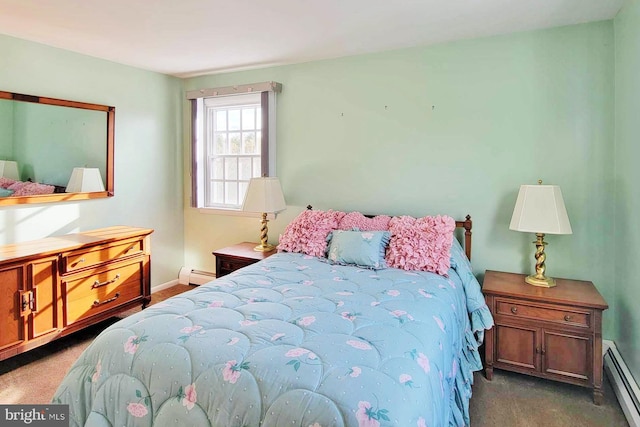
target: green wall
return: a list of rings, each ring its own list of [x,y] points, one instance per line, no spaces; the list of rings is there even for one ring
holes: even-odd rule
[[[616,345],[637,382],[640,380],[640,312],[637,305],[640,300],[640,287],[638,283],[637,272],[638,258],[640,254],[640,228],[637,221],[640,210],[640,192],[637,187],[640,182],[640,171],[638,167],[640,156],[640,123],[638,119],[640,110],[640,0],[628,0],[614,21],[616,46],[615,51],[615,176],[616,194],[614,262],[616,267],[615,278],[616,285],[614,321],[618,328],[619,333],[616,341]]]
[[[13,141],[13,129],[14,107],[13,101],[1,99],[0,102],[0,160],[14,160]]]
[[[153,228],[152,243],[152,285],[164,283],[177,278],[178,271],[183,264],[182,139],[182,80],[6,36],[0,35],[0,90],[115,106],[115,196],[105,199],[49,204],[0,207],[0,245],[113,225],[128,225]]]
[[[447,214],[459,219],[470,213],[474,221],[472,262],[479,277],[487,269],[530,273],[533,269],[533,235],[508,230],[519,185],[540,180],[561,186],[572,225],[573,236],[547,236],[547,271],[550,276],[592,280],[611,306],[604,316],[605,338],[616,336],[616,325],[612,320],[616,302],[611,257],[614,251],[613,234],[614,36],[612,20],[568,27],[345,58],[188,79],[184,82],[187,90],[273,80],[283,84],[277,107],[277,169],[289,208],[270,224],[270,241],[275,242],[287,223],[308,204],[320,209],[360,210],[367,213],[407,214],[412,215]],[[210,251],[238,241],[258,239],[258,219],[204,214],[188,206],[189,180],[185,181],[185,265],[213,272],[216,266]],[[183,112],[185,167],[188,172],[189,110],[186,104]]]

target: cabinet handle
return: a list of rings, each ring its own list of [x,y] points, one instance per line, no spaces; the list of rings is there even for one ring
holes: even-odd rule
[[[31,304],[31,292],[29,291],[24,293],[21,296],[21,304],[22,312],[26,311],[27,308],[30,308]]]
[[[77,261],[75,261],[77,262],[73,264],[75,265],[79,265],[77,264],[84,263],[86,261],[84,257],[82,258],[81,258]]]
[[[538,354],[540,354],[540,350],[537,346],[535,349],[535,353]]]
[[[116,276],[112,279],[101,283],[97,279],[92,286],[92,289],[97,288],[108,285],[117,281],[120,277],[119,273],[118,275],[117,273]]]
[[[541,354],[544,355],[545,355],[546,352],[545,349],[541,349]]]
[[[572,317],[571,315],[565,315],[564,318],[564,320],[568,322],[569,321],[573,318]]]
[[[112,302],[119,298],[120,295],[119,292],[115,294],[115,296],[109,299],[103,301],[97,300],[96,299],[93,303],[93,307],[98,307],[98,306]]]
[[[517,307],[513,306],[515,307],[511,307],[511,313],[516,314],[517,314]]]

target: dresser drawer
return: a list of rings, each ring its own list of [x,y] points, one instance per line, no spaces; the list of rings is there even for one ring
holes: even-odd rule
[[[567,325],[587,328],[591,328],[591,312],[586,310],[581,310],[559,306],[536,304],[520,300],[496,298],[496,314],[505,317],[530,319]]]
[[[70,324],[78,320],[93,316],[133,300],[142,295],[144,279],[144,260],[138,260],[131,263],[121,263],[106,267],[92,274],[84,276],[77,274],[63,280],[62,285],[66,308],[66,323]]]
[[[79,250],[63,254],[62,259],[62,274],[69,273],[80,270],[97,266],[104,263],[113,261],[134,255],[139,254],[143,252],[143,239],[130,239],[107,245],[97,246],[89,249]]]

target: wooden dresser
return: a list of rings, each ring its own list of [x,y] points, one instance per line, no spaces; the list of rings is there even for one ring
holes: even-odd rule
[[[557,286],[552,288],[537,287],[525,283],[525,275],[492,271],[487,271],[483,284],[483,292],[495,322],[494,328],[488,330],[485,336],[485,370],[487,379],[491,381],[494,368],[498,368],[582,386],[593,389],[593,403],[600,404],[603,396],[602,387],[603,356],[602,349],[602,312],[609,307],[592,282],[564,279],[556,279]]]
[[[6,359],[113,316],[139,304],[144,308],[150,301],[150,235],[154,230],[148,229],[116,226],[74,234],[70,234],[10,245],[0,246],[0,360]]]

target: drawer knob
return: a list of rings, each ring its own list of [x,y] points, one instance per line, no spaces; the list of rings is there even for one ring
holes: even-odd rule
[[[572,316],[570,315],[565,315],[564,318],[565,321],[569,322],[572,318]]]
[[[516,314],[517,314],[517,307],[513,306],[515,307],[511,307],[511,313]]]

